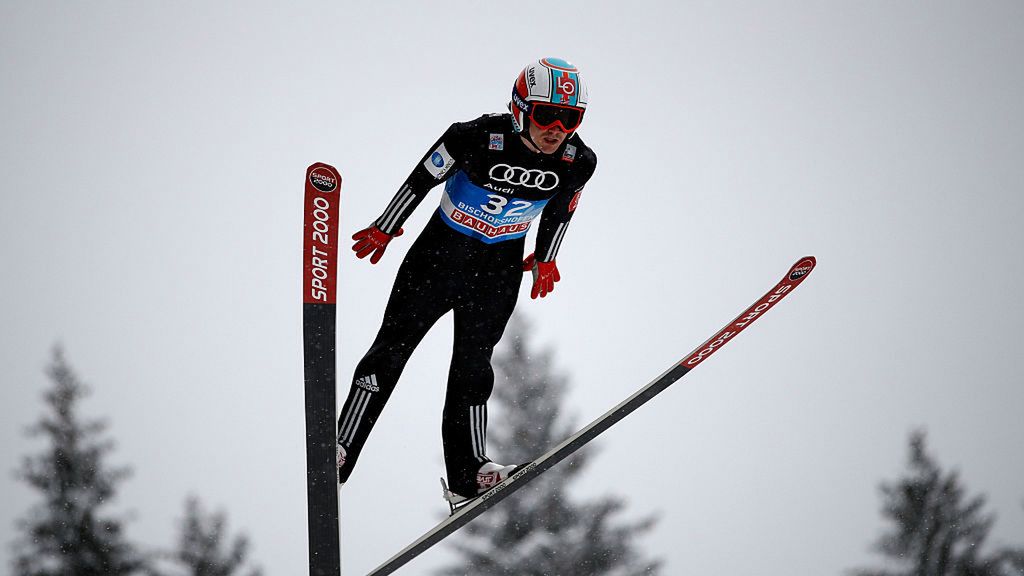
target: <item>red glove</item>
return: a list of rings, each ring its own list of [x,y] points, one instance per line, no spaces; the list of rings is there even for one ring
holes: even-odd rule
[[[369,227],[354,234],[351,238],[356,241],[352,248],[358,258],[362,259],[371,254],[370,260],[371,264],[377,264],[382,257],[389,242],[394,238],[403,234],[405,230],[400,228],[396,234],[392,235],[383,232],[374,225]]]
[[[523,261],[523,271],[532,271],[534,280],[531,292],[531,298],[536,299],[538,295],[542,298],[553,291],[555,282],[560,281],[560,275],[554,260],[549,262],[537,261],[532,253]]]

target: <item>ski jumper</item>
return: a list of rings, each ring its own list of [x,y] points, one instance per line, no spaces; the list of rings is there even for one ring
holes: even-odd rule
[[[574,133],[552,155],[531,151],[514,130],[510,114],[492,114],[469,122],[452,124],[409,175],[375,225],[383,232],[393,235],[435,185],[445,183],[440,205],[401,263],[377,338],[357,366],[338,424],[338,441],[347,452],[338,480],[345,483],[370,433],[413,351],[434,323],[450,310],[454,312],[454,342],[442,422],[442,437],[448,479],[453,492],[476,495],[476,472],[486,461],[487,402],[495,382],[490,358],[515,307],[522,278],[525,237],[532,221],[540,217],[535,252],[538,261],[555,260],[583,188],[596,168],[596,155]]]

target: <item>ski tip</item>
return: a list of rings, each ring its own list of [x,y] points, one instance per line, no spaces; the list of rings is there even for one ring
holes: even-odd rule
[[[816,258],[813,256],[807,256],[798,260],[791,268],[787,274],[787,279],[793,282],[797,282],[801,281],[813,270],[816,265]]]
[[[321,162],[316,162],[307,167],[306,173],[308,180],[322,192],[331,192],[343,182],[339,171],[333,166],[329,164]]]

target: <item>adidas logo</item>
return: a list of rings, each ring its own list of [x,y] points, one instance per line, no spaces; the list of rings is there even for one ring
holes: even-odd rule
[[[358,378],[355,382],[356,386],[371,392],[379,392],[380,390],[379,386],[376,383],[376,375],[371,375],[369,376],[365,376]]]

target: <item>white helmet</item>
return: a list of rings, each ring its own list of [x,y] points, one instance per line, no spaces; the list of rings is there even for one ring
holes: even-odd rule
[[[511,100],[509,104],[515,131],[528,133],[529,121],[543,129],[556,125],[571,135],[581,124],[587,105],[588,97],[586,86],[575,65],[558,58],[542,58],[526,66],[518,77],[513,87]]]

